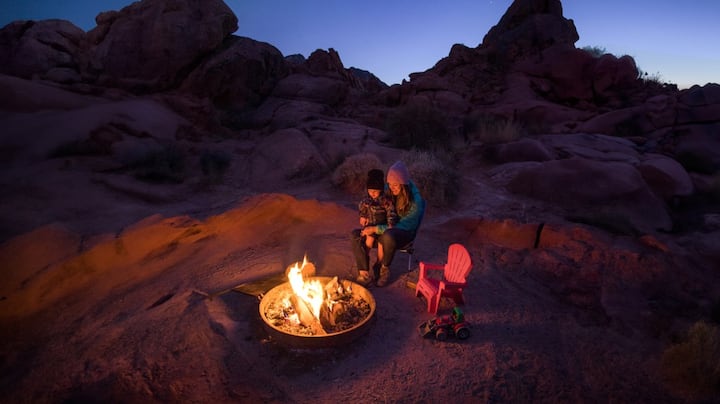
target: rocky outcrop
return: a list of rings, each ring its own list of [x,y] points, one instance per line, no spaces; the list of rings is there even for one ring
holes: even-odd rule
[[[573,20],[564,19],[560,0],[516,0],[510,6],[497,25],[491,28],[483,39],[481,47],[493,55],[496,60],[508,63],[537,52],[557,44],[572,45],[579,39]]]
[[[689,174],[682,165],[673,159],[663,155],[652,154],[645,156],[645,159],[637,164],[637,168],[645,181],[655,194],[667,201],[670,202],[677,197],[685,197],[693,194],[695,187]]]
[[[561,206],[567,211],[568,219],[592,224],[596,226],[623,233],[636,231],[640,234],[653,233],[659,230],[668,231],[672,229],[672,223],[664,203],[650,189],[635,167],[623,162],[601,162],[575,157],[574,158],[537,163],[520,168],[508,185],[510,191]]]
[[[231,37],[225,47],[206,59],[188,75],[180,88],[197,97],[207,97],[220,107],[225,108],[230,107],[238,110],[255,107],[270,94],[278,82],[288,74],[289,70],[281,53],[276,48],[269,44],[242,37]]]
[[[54,19],[35,22],[31,21],[18,21],[7,25],[0,32],[0,73],[6,74],[28,79],[38,78],[63,83],[81,82],[81,69],[83,62],[83,51],[86,41],[86,35],[84,31],[68,21]]]
[[[314,178],[327,172],[326,163],[315,146],[302,131],[295,129],[283,129],[270,134],[258,143],[247,166],[248,182],[257,189],[263,189],[269,185],[282,183],[288,180],[305,180]]]
[[[589,176],[605,167],[619,175],[630,175],[644,203],[656,206],[699,192],[712,191],[713,176],[720,168],[720,142],[715,135],[720,128],[720,85],[708,85],[678,92],[673,87],[653,86],[639,79],[634,61],[630,56],[594,55],[573,46],[579,38],[573,21],[564,17],[560,0],[516,0],[476,48],[455,44],[447,55],[428,71],[410,74],[410,81],[388,88],[369,72],[345,67],[336,49],[316,50],[306,59],[298,54],[284,57],[273,45],[231,35],[237,27],[237,19],[223,1],[202,2],[198,0],[143,0],[118,11],[104,12],[97,17],[98,26],[86,34],[68,23],[51,20],[37,23],[17,22],[0,30],[0,55],[8,62],[1,67],[11,74],[73,84],[75,89],[92,85],[94,94],[109,95],[107,88],[120,88],[136,94],[149,92],[190,122],[175,132],[176,139],[199,141],[209,133],[245,137],[264,142],[269,134],[283,146],[309,150],[308,142],[315,145],[313,173],[323,172],[349,153],[372,150],[391,135],[384,131],[388,117],[400,106],[421,106],[442,112],[447,131],[484,144],[478,158],[499,166],[500,177],[514,181],[513,192],[545,201],[552,193],[538,190],[546,180],[550,190],[557,183],[541,177],[536,184],[529,180],[531,171],[553,170],[580,159],[588,163],[572,166]],[[516,124],[524,139],[502,140],[495,145],[468,131],[467,122],[484,118]],[[631,219],[632,231],[651,232],[650,220]],[[660,229],[667,229],[667,219],[655,207],[650,210]],[[561,202],[570,204],[588,199],[585,194],[570,192]],[[626,192],[611,203],[627,203]],[[275,176],[279,179],[303,177],[292,174]],[[324,128],[339,126],[347,129],[329,131]]]
[[[592,83],[593,87],[593,91],[598,102],[602,102],[611,97],[613,92],[617,92],[637,87],[639,72],[637,67],[633,58],[627,55],[622,56],[619,58],[610,54],[605,54],[598,59],[593,67],[592,75],[593,79]]]
[[[500,185],[506,186],[510,191],[561,206],[568,211],[572,220],[590,223],[621,232],[652,233],[659,230],[668,231],[673,228],[669,210],[677,199],[692,195],[696,191],[691,176],[683,166],[673,159],[663,155],[639,152],[637,145],[626,139],[603,135],[569,134],[565,135],[544,135],[533,139],[528,138],[488,148],[493,161],[500,164],[492,170],[492,175]]]
[[[237,28],[237,18],[223,0],[145,0],[133,3],[118,12],[114,11],[102,13],[96,18],[97,27],[88,32],[89,48],[89,64],[86,68],[87,74],[95,78],[97,85],[122,87],[137,92],[148,92],[165,90],[177,85],[201,59],[216,50]]]
[[[398,355],[411,359],[404,367],[357,378],[356,366],[337,367],[334,360],[318,365],[355,384],[326,389],[328,376],[293,378],[300,363],[291,356],[278,366],[272,341],[255,338],[255,325],[241,314],[258,310],[253,302],[205,299],[211,292],[270,275],[308,252],[329,275],[355,275],[346,232],[357,224],[355,198],[329,181],[352,156],[361,155],[381,166],[404,158],[428,203],[415,259],[445,258],[449,243],[464,243],[471,252],[474,266],[466,291],[468,318],[484,330],[457,372],[469,375],[457,391],[498,401],[607,401],[694,401],[689,397],[667,394],[659,365],[664,348],[695,320],[717,317],[720,249],[720,215],[717,208],[720,165],[720,86],[712,84],[683,91],[638,81],[632,58],[607,55],[597,58],[573,47],[577,36],[572,21],[564,19],[559,1],[516,0],[479,48],[454,45],[448,57],[402,84],[384,88],[371,73],[345,68],[334,49],[285,58],[272,45],[230,35],[234,21],[220,1],[142,0],[120,11],[100,14],[97,28],[86,34],[59,22],[14,23],[0,31],[0,67],[15,75],[0,75],[0,210],[5,213],[0,231],[0,262],[10,267],[0,289],[6,345],[0,367],[18,383],[0,383],[0,393],[14,401],[99,401],[238,401],[325,401],[353,399],[380,379],[406,385],[427,362],[420,338],[405,338],[425,313],[405,307],[414,297],[407,293],[404,261],[394,262],[394,293],[376,293],[385,320],[357,352],[393,339],[394,348],[371,352],[378,364]],[[415,107],[411,124],[437,111],[439,119],[420,125],[447,136],[449,153],[409,153],[388,141],[387,118]],[[426,390],[400,389],[391,399],[428,402],[445,375],[424,369]],[[457,344],[438,349],[447,363],[457,359]],[[238,352],[255,352],[248,360],[227,361]],[[434,202],[452,192],[457,201],[437,206]],[[58,344],[55,337],[68,335],[72,344]],[[321,398],[292,392],[323,391]],[[187,367],[195,358],[205,358],[199,366]],[[264,363],[251,377],[246,369]],[[190,15],[202,23],[185,24]]]

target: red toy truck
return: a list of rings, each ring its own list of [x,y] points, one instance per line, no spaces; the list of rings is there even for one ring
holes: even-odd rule
[[[434,335],[437,340],[443,341],[447,339],[448,335],[453,335],[461,340],[467,339],[470,335],[469,324],[464,319],[464,314],[460,307],[454,307],[451,315],[438,316],[421,324],[418,328],[420,335],[423,337]]]

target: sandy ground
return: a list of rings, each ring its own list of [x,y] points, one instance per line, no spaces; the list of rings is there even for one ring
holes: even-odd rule
[[[466,220],[482,207],[469,201],[472,211],[447,213],[429,208],[410,273],[406,271],[407,256],[399,253],[392,267],[391,283],[385,288],[370,287],[377,304],[376,315],[364,336],[342,347],[310,350],[283,346],[271,339],[260,321],[257,297],[233,291],[211,298],[204,295],[273,275],[307,254],[321,275],[355,278],[347,233],[357,221],[351,200],[320,202],[329,195],[311,186],[318,198],[298,199],[278,193],[239,199],[222,213],[205,217],[152,215],[128,227],[116,222],[117,229],[103,234],[78,234],[59,224],[43,227],[5,242],[0,251],[1,260],[9,264],[2,293],[2,383],[0,389],[8,402],[45,402],[95,400],[115,402],[157,401],[186,402],[433,402],[445,398],[468,402],[674,402],[661,382],[657,366],[661,346],[632,327],[622,326],[589,310],[568,304],[516,258],[532,253],[528,248],[484,242],[477,235],[447,227],[451,217]],[[444,263],[447,247],[456,241],[466,245],[474,261],[464,309],[472,334],[467,340],[438,341],[418,335],[418,325],[434,317],[407,284],[417,279],[417,260]],[[444,299],[439,314],[450,314],[452,302]],[[104,216],[104,227],[113,222]]]
[[[309,350],[287,347],[269,337],[260,319],[257,297],[233,291],[210,298],[206,295],[277,274],[307,254],[321,276],[356,277],[347,234],[357,224],[356,198],[338,191],[325,181],[278,186],[275,193],[253,194],[231,172],[222,184],[198,189],[197,184],[147,185],[107,170],[106,161],[90,157],[44,158],[52,143],[81,130],[82,122],[28,106],[29,112],[3,114],[0,184],[6,192],[0,203],[2,218],[0,253],[0,402],[434,402],[450,399],[456,402],[685,402],[688,398],[665,383],[659,361],[673,331],[686,326],[676,318],[659,316],[648,304],[648,287],[676,285],[691,296],[709,295],[717,276],[688,265],[672,240],[656,240],[655,246],[553,219],[555,208],[531,205],[493,186],[482,167],[470,164],[462,169],[461,198],[453,207],[428,208],[409,273],[405,254],[397,255],[388,287],[370,289],[377,303],[374,319],[363,336],[341,347]],[[417,260],[443,263],[451,243],[464,243],[474,260],[463,308],[472,333],[467,340],[438,341],[418,335],[418,326],[433,317],[407,284],[417,277]],[[127,103],[108,110],[82,98],[77,115],[97,119],[90,127],[147,109],[147,103]],[[171,120],[131,122],[140,131],[172,134],[177,123]],[[670,313],[692,308],[696,300],[659,296],[674,306]],[[539,249],[532,246],[538,223],[547,222]],[[445,300],[438,314],[449,314],[453,304]]]

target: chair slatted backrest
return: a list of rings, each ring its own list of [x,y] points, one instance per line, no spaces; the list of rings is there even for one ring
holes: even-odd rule
[[[448,254],[448,260],[445,266],[444,276],[447,281],[458,283],[464,283],[472,267],[472,262],[469,253],[463,245],[459,244],[453,244],[449,247]]]

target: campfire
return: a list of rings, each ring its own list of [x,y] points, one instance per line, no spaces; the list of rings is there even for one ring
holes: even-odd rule
[[[260,306],[260,313],[271,336],[283,343],[304,346],[329,346],[352,339],[364,331],[366,325],[374,313],[375,307],[374,299],[367,289],[356,283],[336,277],[326,277],[314,276],[315,268],[305,257],[302,263],[295,263],[286,270],[288,281],[268,291],[262,298]]]

